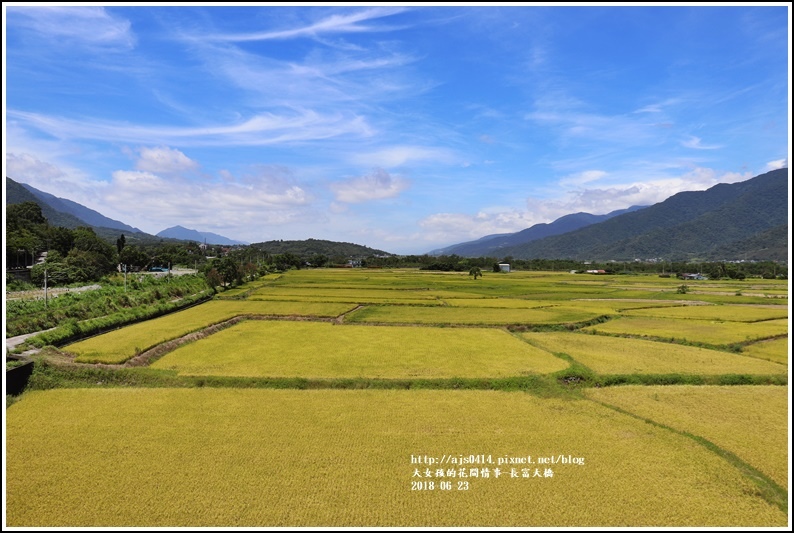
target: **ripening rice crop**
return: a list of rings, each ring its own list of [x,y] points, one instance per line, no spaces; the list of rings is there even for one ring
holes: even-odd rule
[[[474,299],[493,299],[496,297],[474,292],[469,292],[462,290],[432,290],[428,293],[436,298],[446,300],[465,299],[469,300]]]
[[[596,372],[602,374],[659,374],[674,373],[708,375],[735,374],[759,374],[764,375],[787,373],[784,366],[770,362],[721,351],[674,344],[636,339],[574,333],[524,333],[523,336],[533,344],[554,353],[564,353]]]
[[[304,302],[270,302],[220,301],[216,300],[182,311],[132,325],[107,333],[68,345],[63,350],[77,355],[76,362],[94,363],[98,362],[111,364],[124,362],[137,354],[161,343],[241,315],[287,315],[332,317],[337,316],[351,309],[353,305]]]
[[[180,347],[152,364],[153,368],[177,370],[180,374],[193,375],[329,378],[410,378],[503,377],[555,372],[567,368],[568,363],[526,343],[503,330],[488,328],[443,328],[421,327],[333,325],[329,323],[280,321],[252,321],[241,323],[199,341]]]
[[[335,296],[286,295],[265,295],[259,294],[247,298],[247,301],[280,301],[309,302],[363,304],[382,304],[405,305],[436,306],[444,305],[441,300],[431,299],[413,299],[397,298],[393,299],[383,298],[375,298]]]
[[[768,360],[783,364],[788,364],[789,355],[791,352],[789,345],[789,341],[788,337],[783,337],[777,339],[762,341],[748,345],[743,347],[742,353],[750,356]]]
[[[271,282],[264,279],[260,279],[255,281],[247,282],[237,287],[225,290],[221,293],[219,295],[220,298],[227,298],[236,297],[241,295],[247,292],[267,285],[271,283]]]
[[[324,301],[327,297],[337,301],[360,302],[365,303],[370,301],[393,300],[398,301],[402,299],[415,300],[435,300],[435,296],[429,295],[427,290],[378,289],[366,289],[358,288],[350,289],[342,287],[332,288],[300,287],[280,287],[268,287],[260,289],[251,294],[250,299],[266,299],[290,297],[312,298],[316,301]]]
[[[546,308],[559,305],[559,302],[539,300],[528,300],[512,298],[449,298],[443,301],[447,305],[454,307],[498,308],[521,309]]]
[[[762,499],[752,482],[730,464],[693,440],[586,400],[541,399],[522,393],[467,391],[184,389],[116,389],[64,389],[29,393],[7,410],[6,516],[7,526],[204,527],[412,527],[621,527],[786,527],[786,512]],[[461,465],[448,460],[480,457],[484,462]],[[499,460],[528,458],[535,462],[496,464]],[[555,463],[539,464],[539,457],[556,459]]]
[[[635,335],[642,336],[681,340],[717,345],[722,345],[766,338],[786,334],[788,329],[787,320],[770,320],[754,323],[728,322],[665,318],[623,317],[611,321],[584,328],[584,331],[596,331],[600,333]]]
[[[356,310],[345,318],[351,322],[437,324],[497,325],[508,324],[541,324],[572,323],[590,320],[598,317],[599,313],[584,309],[579,309],[574,306],[558,306],[540,309],[511,309],[456,307],[376,306]]]
[[[720,305],[672,307],[652,309],[639,309],[626,311],[625,315],[634,316],[690,319],[719,321],[744,322],[753,322],[774,319],[785,319],[788,315],[788,309],[782,306],[778,308]]]
[[[681,431],[685,431],[705,438],[724,449],[733,453],[768,476],[782,487],[787,487],[788,471],[788,391],[786,387],[776,386],[680,386],[625,386],[586,390],[587,396]]]
[[[624,310],[641,309],[647,308],[652,309],[669,307],[681,305],[680,303],[662,300],[644,299],[576,299],[569,303],[584,308],[591,308],[608,309],[611,313],[620,312]]]

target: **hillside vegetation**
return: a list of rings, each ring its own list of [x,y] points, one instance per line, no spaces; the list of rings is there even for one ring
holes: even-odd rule
[[[782,168],[739,183],[717,185],[706,191],[679,193],[658,204],[568,233],[505,249],[501,253],[523,259],[552,257],[586,260],[632,260],[636,258],[661,258],[679,261],[739,259],[735,256],[722,256],[742,242],[754,243],[752,250],[736,250],[742,258],[762,260],[779,258],[779,250],[788,248],[781,229],[788,221],[788,168]]]

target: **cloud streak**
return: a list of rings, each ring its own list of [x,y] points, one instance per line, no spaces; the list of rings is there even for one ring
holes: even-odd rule
[[[688,148],[699,150],[715,150],[723,147],[720,145],[706,145],[702,144],[702,139],[698,137],[693,136],[689,136],[686,140],[681,141],[681,145]]]
[[[14,18],[19,26],[35,32],[39,38],[68,45],[84,45],[108,48],[131,49],[135,46],[136,39],[131,30],[131,24],[128,20],[111,15],[102,7],[37,6],[9,6],[8,15]]]
[[[91,119],[74,119],[13,110],[9,110],[8,115],[23,124],[62,139],[88,139],[120,142],[168,144],[182,146],[254,146],[326,139],[343,136],[366,137],[371,136],[371,129],[363,117],[343,113],[323,114],[310,110],[300,110],[290,115],[279,115],[272,113],[260,113],[246,120],[226,125],[210,125],[198,127],[144,126],[112,121]]]
[[[452,164],[459,162],[453,151],[446,148],[409,145],[400,145],[385,148],[371,152],[357,154],[351,158],[354,163],[360,165],[389,167],[393,168],[416,163],[430,163]]]
[[[391,16],[404,12],[406,8],[394,7],[379,7],[348,14],[335,14],[308,25],[290,29],[247,33],[231,33],[209,35],[208,40],[228,42],[242,42],[291,39],[307,37],[314,38],[327,34],[377,32],[388,31],[388,27],[364,25],[360,23]]]

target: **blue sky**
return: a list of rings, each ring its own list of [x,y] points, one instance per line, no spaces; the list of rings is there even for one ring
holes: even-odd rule
[[[4,8],[4,172],[12,179],[78,202],[152,234],[176,224],[249,242],[314,238],[358,243],[398,254],[417,254],[494,233],[513,232],[578,211],[601,214],[635,205],[650,205],[684,190],[704,190],[716,184],[741,181],[788,164],[790,140],[789,5],[617,6],[521,5],[483,6],[193,6],[32,6],[5,3]]]

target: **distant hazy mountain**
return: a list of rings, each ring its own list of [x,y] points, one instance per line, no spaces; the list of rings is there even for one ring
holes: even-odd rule
[[[136,233],[141,232],[141,230],[105,216],[96,211],[82,205],[71,200],[56,197],[53,195],[39,190],[27,184],[20,184],[37,198],[59,212],[72,215],[86,224],[92,226],[121,230],[127,232]]]
[[[192,241],[209,244],[218,245],[244,245],[249,243],[233,240],[223,236],[209,232],[202,232],[192,229],[188,229],[178,225],[166,229],[156,234],[158,237],[169,238]]]
[[[746,181],[732,184],[719,184],[705,191],[693,191],[679,193],[662,202],[638,211],[624,214],[575,231],[503,249],[502,254],[522,259],[543,258],[567,258],[581,260],[625,260],[659,258],[670,260],[698,260],[771,259],[779,257],[782,249],[789,249],[782,228],[788,224],[788,167],[760,175]]]
[[[547,237],[566,233],[607,220],[616,216],[642,209],[647,206],[633,206],[626,209],[618,210],[602,215],[594,215],[582,212],[563,216],[550,223],[540,223],[515,233],[498,234],[486,236],[477,240],[454,245],[430,252],[430,255],[458,255],[464,257],[483,257],[512,255],[504,252],[508,248],[524,244]]]

